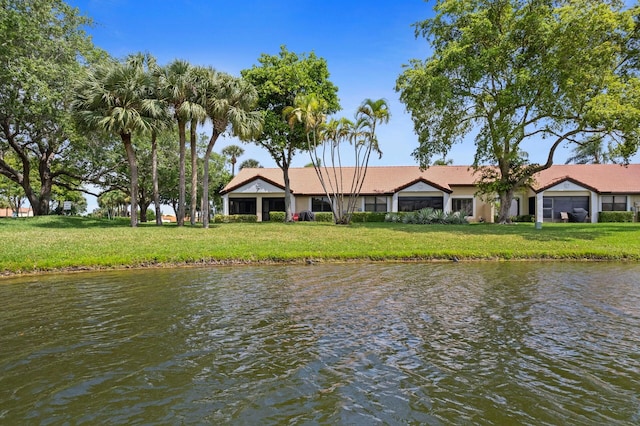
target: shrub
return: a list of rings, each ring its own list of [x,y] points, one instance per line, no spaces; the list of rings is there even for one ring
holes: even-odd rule
[[[630,211],[604,211],[599,213],[598,222],[602,223],[613,222],[633,222],[634,213]]]
[[[269,212],[269,220],[273,222],[284,222],[286,218],[286,212],[278,211],[273,211]]]
[[[531,222],[531,223],[535,221],[535,216],[533,215],[527,215],[529,214],[525,215],[512,216],[511,219],[512,222]]]
[[[320,222],[334,222],[333,212],[316,212],[318,213],[314,213],[315,217],[315,221]]]
[[[404,217],[410,212],[390,212],[385,215],[385,222],[399,223],[403,223],[404,221]]]
[[[386,213],[376,212],[354,212],[351,217],[351,221],[355,223],[376,222],[385,222]]]
[[[412,212],[387,213],[384,221],[409,224],[464,224],[468,223],[467,219],[462,215],[458,213],[447,213],[441,210],[435,210],[431,208],[427,208]]]
[[[257,215],[218,215],[220,214],[214,216],[214,223],[257,223]]]

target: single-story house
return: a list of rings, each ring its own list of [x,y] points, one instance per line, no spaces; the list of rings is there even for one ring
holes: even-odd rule
[[[33,215],[33,210],[29,207],[20,207],[17,213],[16,213],[10,208],[0,208],[0,217],[32,217]]]
[[[640,207],[640,164],[632,164],[625,166],[611,164],[599,165],[556,165],[535,175],[533,184],[516,193],[511,208],[512,216],[529,214],[535,216],[537,222],[561,221],[563,212],[571,212],[575,209],[584,209],[588,214],[588,220],[595,223],[600,211],[638,211]],[[495,203],[477,195],[477,175],[470,166],[432,166],[422,171],[416,166],[396,166],[384,167],[370,166],[359,197],[357,211],[386,212],[412,211],[427,207],[452,212],[462,212],[472,221],[492,221],[496,212]],[[224,214],[256,214],[259,221],[268,221],[270,211],[284,211],[284,183],[282,171],[278,168],[243,168],[222,190]],[[295,212],[306,211],[318,212],[331,211],[328,201],[313,167],[289,169],[291,193],[291,204]],[[356,170],[352,167],[343,167],[342,171],[346,189],[350,184],[350,178]]]

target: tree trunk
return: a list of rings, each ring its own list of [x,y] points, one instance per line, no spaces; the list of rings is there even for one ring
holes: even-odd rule
[[[162,222],[160,202],[159,191],[158,173],[157,168],[158,168],[157,149],[157,135],[155,131],[152,134],[152,174],[153,196],[153,201],[155,209],[155,213],[156,219],[155,218],[156,225],[161,226]]]
[[[212,150],[216,142],[219,135],[214,129],[206,150],[204,158],[203,170],[203,185],[202,204],[203,208],[202,211],[202,218],[203,228],[209,228],[209,218],[210,214],[209,207],[209,161]]]
[[[500,200],[500,206],[498,218],[498,223],[505,224],[511,224],[510,212],[511,204],[513,200],[514,191],[512,189],[499,194]]]
[[[190,138],[191,160],[191,182],[190,217],[190,222],[193,227],[196,223],[197,199],[197,192],[198,188],[197,185],[198,177],[196,141],[196,134],[197,122],[192,119],[190,129]]]
[[[147,210],[151,203],[151,200],[142,200],[142,198],[139,202],[140,218],[140,222],[145,223],[148,221]]]
[[[184,226],[185,211],[186,189],[185,163],[186,149],[185,121],[181,120],[178,120],[179,142],[179,193],[177,217],[177,226]]]
[[[284,192],[285,200],[285,210],[286,214],[285,218],[285,222],[293,222],[293,216],[291,206],[291,198],[290,196],[291,192],[290,187],[289,168],[288,164],[282,167],[285,187],[285,194]],[[261,208],[258,205],[257,208]]]
[[[1,174],[22,187],[25,195],[31,206],[34,216],[48,215],[49,211],[49,202],[51,197],[52,181],[50,173],[47,164],[42,165],[42,161],[48,161],[46,157],[40,160],[39,171],[41,177],[49,177],[48,181],[42,181],[39,195],[31,184],[31,162],[25,151],[19,146],[10,135],[8,139],[9,144],[16,154],[22,165],[22,173],[8,166],[2,169],[7,171]]]
[[[138,203],[137,199],[138,195],[138,173],[135,154],[131,141],[131,134],[122,133],[121,137],[124,144],[130,169],[131,189],[131,195],[130,193],[131,200],[130,221],[131,227],[137,227],[137,215]]]

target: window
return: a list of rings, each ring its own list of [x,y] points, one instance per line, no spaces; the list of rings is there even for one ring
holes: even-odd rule
[[[256,198],[229,198],[229,214],[256,214]]]
[[[443,197],[398,197],[398,211],[402,212],[415,211],[420,210],[426,208],[431,208],[437,210],[443,210]]]
[[[602,196],[602,211],[627,211],[627,197],[625,196],[615,195],[617,196]]]
[[[387,198],[383,196],[384,197],[374,196],[365,197],[365,212],[387,212]]]
[[[331,205],[328,198],[326,197],[313,197],[312,200],[312,211],[315,212],[332,212]]]
[[[469,198],[452,198],[452,212],[460,212],[464,216],[473,216],[473,199]]]

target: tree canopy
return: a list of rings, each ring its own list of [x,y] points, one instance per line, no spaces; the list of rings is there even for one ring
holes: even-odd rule
[[[241,71],[242,77],[255,86],[258,93],[257,109],[264,112],[263,134],[254,141],[267,150],[283,173],[285,188],[285,205],[287,221],[291,221],[290,190],[288,171],[296,151],[307,150],[307,145],[304,128],[302,124],[291,127],[283,116],[284,109],[295,105],[296,96],[314,95],[324,103],[326,115],[340,110],[337,94],[338,89],[329,79],[329,73],[326,61],[312,53],[308,54],[298,54],[288,51],[283,45],[278,55],[262,54],[258,60],[260,65]]]
[[[101,52],[94,49],[89,38],[82,29],[92,22],[61,0],[2,0],[0,11],[0,95],[0,173],[22,187],[35,215],[48,214],[53,185],[57,185],[72,189],[78,189],[87,171],[77,167],[70,152],[81,139],[75,138],[70,112],[70,105],[73,98],[73,85],[69,82],[83,72],[83,63],[89,62],[101,56]],[[4,160],[10,151],[15,163]]]
[[[597,138],[612,146],[616,154],[627,161],[638,150],[640,113],[640,87],[633,53],[637,30],[633,10],[623,10],[620,1],[584,0],[560,1],[520,0],[438,0],[434,17],[415,24],[416,37],[425,37],[431,44],[434,53],[425,60],[413,59],[397,80],[396,90],[412,117],[420,145],[413,154],[422,167],[427,167],[434,156],[446,156],[453,144],[465,141],[468,135],[473,135],[476,149],[473,167],[479,172],[479,183],[483,193],[500,195],[499,221],[509,221],[508,213],[514,191],[530,182],[534,174],[552,165],[557,147]],[[529,161],[525,143],[530,141],[536,149],[548,152],[546,163],[536,164]]]

